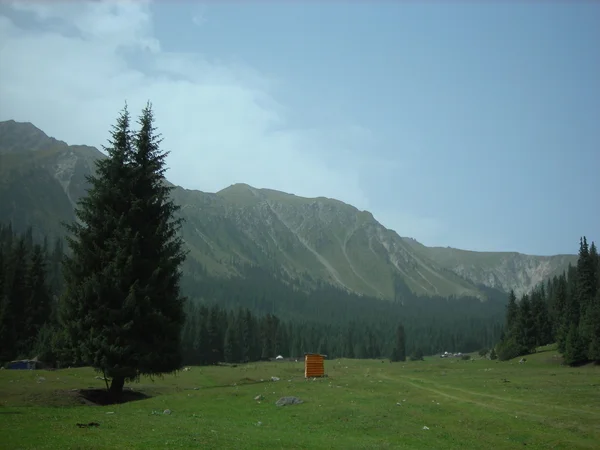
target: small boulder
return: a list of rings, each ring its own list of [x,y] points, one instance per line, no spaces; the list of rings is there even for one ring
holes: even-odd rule
[[[283,397],[278,400],[277,399],[276,406],[284,406],[304,403],[303,400],[293,396],[286,396],[288,397]]]

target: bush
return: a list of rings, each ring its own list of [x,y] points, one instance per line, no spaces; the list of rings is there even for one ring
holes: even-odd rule
[[[514,337],[512,337],[502,342],[498,346],[498,358],[502,361],[508,360],[524,355],[528,353],[526,348],[518,343]]]
[[[495,360],[499,357],[498,356],[495,349],[492,349],[490,353],[490,358],[491,360]]]
[[[418,347],[410,357],[410,360],[413,361],[421,361],[424,359],[422,350],[419,348]]]
[[[469,355],[462,355],[461,359],[467,361],[471,359],[471,356]]]
[[[478,356],[484,357],[488,354],[489,350],[485,348],[480,350],[479,350],[478,354],[480,355]]]

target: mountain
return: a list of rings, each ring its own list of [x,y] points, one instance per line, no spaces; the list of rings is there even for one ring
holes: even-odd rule
[[[324,282],[361,294],[393,300],[399,290],[407,287],[416,294],[486,298],[486,287],[505,291],[511,289],[521,293],[562,270],[577,259],[572,255],[541,257],[509,253],[483,253],[441,248],[430,248],[387,229],[373,218],[372,214],[337,200],[325,198],[306,198],[268,189],[257,189],[245,184],[235,184],[214,194],[176,187],[172,197],[182,207],[180,213],[185,220],[181,233],[190,250],[190,260],[212,275],[225,277],[239,276],[247,265],[262,267],[274,273],[283,272],[300,285],[309,286]],[[37,233],[59,236],[64,232],[60,221],[74,221],[73,206],[86,191],[86,176],[92,173],[95,161],[106,156],[94,147],[68,144],[48,136],[32,124],[8,121],[0,123],[0,221],[12,223],[17,231],[32,225]]]
[[[449,270],[477,285],[482,285],[507,292],[512,288],[518,296],[523,295],[542,282],[556,275],[560,275],[570,264],[576,265],[577,255],[532,256],[515,252],[479,252],[463,250],[447,247],[427,247],[410,238],[403,238],[414,250],[423,254],[444,268]]]

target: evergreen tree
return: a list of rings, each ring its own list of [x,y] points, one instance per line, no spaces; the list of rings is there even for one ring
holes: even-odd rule
[[[231,322],[228,327],[225,335],[224,346],[224,358],[226,362],[232,363],[240,361],[240,346],[238,340],[238,331],[234,322]]]
[[[412,360],[410,361],[420,361],[424,359],[424,355],[422,350],[420,347],[416,347],[414,351],[411,355],[410,359]]]
[[[549,344],[552,342],[552,328],[549,316],[544,286],[543,285],[534,290],[531,295],[531,313],[534,323],[535,346],[541,346]]]
[[[27,270],[26,279],[26,283],[29,291],[29,295],[25,300],[25,311],[23,341],[24,347],[29,350],[33,349],[39,331],[45,323],[49,320],[51,313],[51,305],[50,292],[46,282],[46,259],[41,246],[36,245],[33,250]]]
[[[524,295],[519,304],[516,327],[517,342],[522,349],[520,353],[523,354],[529,353],[535,350],[536,342],[536,324],[532,309],[532,304],[529,295]]]
[[[330,353],[329,348],[329,344],[327,336],[323,336],[320,340],[318,351],[320,354],[325,355],[329,355]]]
[[[27,300],[30,292],[27,281],[28,254],[28,250],[25,238],[21,237],[14,244],[10,252],[6,266],[5,285],[5,301],[1,309],[2,330],[0,331],[2,340],[3,354],[5,359],[10,359],[26,356],[25,329]]]
[[[510,333],[513,328],[517,325],[518,311],[517,299],[514,290],[511,289],[509,293],[508,302],[506,309],[506,327],[507,333]]]
[[[402,324],[398,324],[396,331],[396,335],[395,346],[393,351],[391,361],[406,361],[406,340],[404,327]]]
[[[590,270],[591,272],[590,279],[590,283],[594,288],[592,289],[596,290],[600,289],[600,258],[595,242],[592,242],[589,249]]]
[[[207,346],[207,364],[214,365],[223,360],[223,352],[224,336],[222,335],[223,325],[220,320],[220,309],[215,304],[210,310],[206,327],[207,333],[205,342]]]
[[[345,357],[350,358],[355,358],[354,345],[354,330],[355,326],[354,323],[350,323],[347,329],[346,334],[344,349],[345,349]]]
[[[587,345],[591,340],[595,324],[594,323],[595,310],[594,303],[597,286],[597,276],[598,254],[594,243],[592,243],[588,251],[587,240],[583,236],[577,268],[578,279],[577,280],[577,291],[579,304],[581,313],[580,318],[579,331],[582,338]]]
[[[565,273],[556,279],[555,296],[555,300],[554,331],[559,351],[564,353],[568,331],[569,331],[569,322],[567,314],[567,308],[569,304],[568,295],[568,287],[566,275]]]
[[[596,284],[595,276],[596,266],[595,268],[596,262],[590,253],[586,237],[581,238],[579,256],[577,264],[577,292],[579,304],[583,307],[588,304],[595,292]]]
[[[179,267],[185,258],[181,239],[176,235],[181,223],[173,218],[177,208],[169,198],[170,189],[164,179],[166,153],[159,150],[160,139],[155,133],[152,110],[149,103],[141,115],[139,132],[132,133],[127,108],[122,112],[111,134],[108,158],[97,161],[97,175],[88,178],[90,185],[88,196],[80,200],[76,210],[77,222],[66,227],[70,233],[67,239],[71,252],[64,265],[65,292],[62,298],[61,322],[66,331],[67,343],[74,351],[74,358],[97,369],[111,379],[110,392],[120,395],[125,381],[137,380],[139,376],[172,372],[181,366],[181,328],[184,322],[183,301],[179,288],[180,274]]]
[[[240,336],[241,334],[240,343],[240,362],[247,362],[251,359],[252,353],[252,316],[249,310],[245,310],[240,313]]]
[[[598,289],[592,305],[588,311],[588,315],[590,326],[588,330],[589,334],[588,359],[593,361],[600,362],[600,289]]]
[[[587,357],[584,339],[582,337],[576,324],[572,324],[568,333],[565,347],[565,351],[563,355],[564,361],[566,364],[573,365],[586,361]]]

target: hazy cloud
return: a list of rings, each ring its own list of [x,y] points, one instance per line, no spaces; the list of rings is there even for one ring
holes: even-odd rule
[[[137,114],[148,99],[153,103],[158,127],[164,137],[163,148],[170,151],[168,178],[183,187],[215,192],[237,182],[281,190],[305,196],[326,196],[340,199],[363,209],[369,209],[370,201],[361,183],[361,170],[385,166],[390,162],[374,158],[368,153],[377,141],[370,131],[352,123],[332,128],[324,124],[318,129],[296,129],[286,119],[286,108],[273,97],[273,87],[281,83],[242,63],[206,60],[201,53],[165,52],[153,31],[153,20],[149,1],[121,1],[115,2],[15,2],[10,4],[12,12],[0,17],[0,99],[0,118],[32,122],[49,134],[72,144],[88,144],[100,147],[106,143],[109,129],[126,100],[132,113]],[[423,219],[391,210],[371,211],[401,233],[422,236],[438,229],[434,219]],[[200,7],[192,19],[195,25],[197,17],[204,17]],[[14,12],[24,16],[21,21],[15,18]]]

